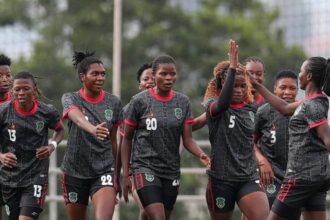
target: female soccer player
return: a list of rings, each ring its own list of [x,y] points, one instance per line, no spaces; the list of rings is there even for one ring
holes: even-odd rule
[[[217,88],[219,92],[217,96],[209,100],[206,105],[207,122],[209,129],[212,159],[209,174],[209,181],[207,189],[207,201],[210,213],[212,219],[231,219],[232,213],[236,202],[247,219],[262,220],[266,219],[269,211],[266,195],[259,185],[259,180],[253,147],[254,115],[256,111],[256,106],[253,101],[250,84],[247,76],[243,73],[235,73],[238,66],[238,47],[234,41],[230,41],[229,52],[229,56],[230,60],[219,63],[213,71],[223,70],[217,75],[216,82]]]
[[[67,148],[62,165],[62,169],[64,173],[62,180],[63,189],[67,212],[69,220],[82,220],[86,219],[86,208],[88,204],[89,197],[91,197],[95,212],[95,219],[111,219],[113,214],[116,200],[116,188],[117,183],[115,179],[115,162],[117,146],[117,140],[116,136],[118,127],[122,121],[122,107],[119,99],[103,90],[106,76],[106,72],[101,60],[90,53],[75,52],[73,60],[78,73],[79,78],[82,83],[82,87],[79,91],[66,93],[62,96],[63,112],[63,117],[68,120],[69,134]]]
[[[274,108],[284,115],[292,115],[289,125],[289,147],[288,162],[286,172],[282,186],[273,204],[269,219],[273,220],[278,219],[289,219],[295,220],[299,218],[303,206],[305,211],[304,216],[310,219],[326,220],[326,206],[325,208],[326,193],[330,186],[330,167],[327,150],[330,151],[330,130],[327,119],[328,111],[328,98],[323,94],[330,95],[330,59],[326,59],[322,57],[311,57],[302,64],[299,75],[300,84],[300,88],[305,90],[305,99],[301,102],[289,103],[274,95],[259,83],[251,78],[255,88]]]
[[[9,91],[10,87],[12,83],[12,78],[10,66],[11,64],[11,60],[6,55],[2,54],[0,56],[0,105],[1,105],[7,102],[11,101],[11,95]],[[2,207],[4,204],[1,193],[2,192],[1,183],[0,185],[0,220],[2,220]]]
[[[0,160],[3,166],[1,172],[2,191],[4,200],[6,204],[6,211],[10,220],[26,220],[37,219],[43,208],[45,197],[47,192],[48,180],[49,157],[63,137],[63,129],[59,114],[55,108],[35,99],[38,93],[35,80],[32,74],[28,72],[19,72],[14,79],[13,88],[14,100],[0,106],[0,145],[1,147]],[[48,144],[48,129],[55,130],[52,140]]]
[[[288,128],[290,116],[283,116],[268,103],[258,108],[255,120],[255,133],[256,155],[258,163],[261,182],[265,189],[269,202],[270,208],[281,186],[285,174],[288,157],[288,153],[289,135]],[[274,89],[274,94],[289,103],[292,103],[296,101],[296,97],[298,90],[298,79],[296,74],[289,70],[283,70],[278,73],[275,80]]]
[[[200,158],[205,165],[209,164],[209,159],[206,155],[195,143],[192,138],[191,124],[193,121],[189,99],[184,95],[172,89],[175,82],[177,73],[175,62],[172,57],[166,56],[159,56],[153,62],[152,66],[153,74],[155,78],[156,86],[140,93],[134,96],[130,101],[125,121],[125,133],[122,150],[123,174],[123,187],[125,200],[128,201],[129,179],[129,162],[131,153],[133,134],[134,136],[134,144],[132,158],[133,175],[135,187],[149,220],[160,220],[169,219],[175,202],[177,197],[180,180],[180,157],[179,152],[180,138],[182,135],[183,144],[188,151]]]

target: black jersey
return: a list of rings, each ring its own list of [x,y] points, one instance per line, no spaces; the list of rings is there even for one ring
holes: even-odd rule
[[[288,163],[285,178],[312,181],[321,181],[330,177],[330,172],[329,155],[323,141],[318,136],[316,129],[316,127],[328,122],[327,118],[328,110],[328,98],[321,94],[314,94],[304,99],[291,118],[289,124],[289,135],[290,133],[289,146]]]
[[[256,103],[257,107],[261,107],[263,105],[267,103],[263,96],[259,94],[257,99],[255,101],[255,105]]]
[[[289,136],[288,127],[290,116],[283,116],[277,111],[268,103],[258,108],[255,120],[255,135],[257,138],[260,149],[263,154],[271,164],[274,174],[278,179],[283,180],[286,169],[288,158],[288,152]]]
[[[209,130],[209,139],[211,143],[211,169],[208,174],[217,179],[231,181],[249,181],[258,179],[257,169],[253,145],[254,119],[256,111],[256,105],[253,103],[250,104],[244,103],[237,105],[231,105],[227,110],[223,111],[218,115],[214,117],[211,115],[211,111],[215,103],[215,99],[211,98],[206,105],[207,123]]]
[[[115,166],[112,149],[112,144],[109,136],[103,141],[98,140],[97,138],[80,128],[70,120],[68,122],[69,133],[67,147],[62,166],[62,170],[68,175],[78,178],[84,179],[96,177],[106,172],[114,172],[114,166]],[[113,126],[120,126],[122,122],[122,108],[120,100],[115,96],[102,90],[100,97],[93,99],[87,97],[82,89],[78,91],[70,93],[65,93],[62,98],[63,112],[63,118],[68,118],[68,113],[72,110],[77,108],[81,110],[87,120],[93,125],[97,125],[103,122],[107,122],[107,127],[110,131]]]
[[[6,98],[4,100],[0,100],[0,105],[4,104],[10,101],[11,101],[12,97],[11,98],[11,93],[9,92],[6,93]]]
[[[180,93],[171,90],[170,95],[167,97],[158,96],[153,89],[149,89],[138,94],[132,97],[127,110],[126,115],[125,123],[136,128],[133,144],[133,152],[132,165],[134,173],[145,172],[151,172],[160,177],[171,179],[178,179],[180,175],[180,157],[179,153],[180,139],[183,132],[184,123],[191,123],[193,122],[190,103],[188,97]]]
[[[12,101],[0,106],[0,141],[1,151],[4,153],[11,152],[15,154],[17,158],[17,164],[12,168],[2,167],[0,178],[3,185],[13,187],[23,187],[28,186],[36,182],[41,183],[47,183],[48,177],[49,159],[39,160],[36,156],[36,149],[42,146],[48,146],[48,129],[58,130],[61,125],[60,115],[52,105],[48,105],[42,102],[34,101],[34,108],[29,112],[23,112],[19,109],[16,101]]]

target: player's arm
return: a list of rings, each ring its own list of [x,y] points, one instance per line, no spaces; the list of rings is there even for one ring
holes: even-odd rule
[[[103,122],[95,126],[91,124],[87,119],[86,121],[85,115],[77,108],[73,109],[68,112],[68,118],[80,128],[85,131],[91,134],[100,140],[104,140],[109,134],[109,131],[107,127],[106,126],[106,122]]]
[[[131,153],[132,145],[132,140],[134,135],[135,129],[135,127],[125,124],[125,134],[123,138],[123,142],[121,148],[121,158],[123,173],[122,179],[123,189],[123,193],[124,199],[127,203],[128,201],[128,191],[130,190],[129,173],[129,165]]]
[[[51,140],[48,144],[47,146],[42,146],[36,149],[36,157],[41,160],[43,159],[47,159],[56,148],[58,145],[62,140],[64,136],[64,129],[62,124],[60,124],[58,128],[54,131],[53,136]]]
[[[288,103],[284,100],[280,98],[272,93],[265,87],[261,84],[256,81],[252,76],[250,76],[250,80],[252,83],[254,87],[273,107],[283,115],[291,115],[295,112],[296,108],[300,105],[300,102]]]
[[[196,118],[195,118],[193,123],[192,124],[192,131],[195,131],[205,126],[206,124],[206,114],[205,112],[202,114]]]
[[[322,140],[326,147],[329,153],[330,151],[330,128],[328,123],[325,123],[321,125],[316,127],[316,130],[318,135]]]
[[[192,136],[192,128],[190,123],[184,123],[183,133],[182,138],[183,140],[183,144],[186,149],[200,160],[203,164],[205,166],[208,168],[210,167],[210,160],[209,158],[204,152],[196,143],[193,139]]]
[[[257,163],[259,170],[259,174],[261,179],[261,183],[263,186],[267,186],[273,183],[275,178],[274,175],[271,165],[265,156],[264,156],[259,147],[257,144],[254,144],[254,148],[257,161]]]

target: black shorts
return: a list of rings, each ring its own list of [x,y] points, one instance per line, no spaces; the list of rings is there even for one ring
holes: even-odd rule
[[[91,197],[100,189],[104,187],[114,187],[114,174],[110,173],[106,173],[98,177],[89,179],[82,179],[63,174],[62,179],[62,187],[65,204],[72,203],[87,205],[88,205],[89,197]]]
[[[162,178],[155,175],[151,173],[140,173],[136,174],[133,174],[133,179],[134,185],[139,197],[143,207],[145,207],[153,203],[163,203],[166,210],[172,210],[177,198],[180,181],[179,179],[173,180]]]
[[[3,207],[5,205],[2,195],[2,186],[0,183],[0,209],[2,205]]]
[[[294,180],[285,180],[282,185],[281,189],[278,194],[276,198],[272,207],[272,211],[281,217],[292,219],[299,219],[300,214],[302,210],[309,211],[326,211],[326,198],[327,192],[330,187],[330,180],[315,182],[300,180]]]
[[[281,188],[281,181],[279,179],[275,179],[273,183],[273,184],[268,185],[265,189],[266,194],[269,202],[269,207],[272,207],[272,205],[277,195]]]
[[[17,220],[21,214],[22,215],[30,217],[34,219],[37,219],[42,211],[45,202],[45,198],[48,191],[48,184],[39,184],[33,185],[27,187],[13,188],[5,186],[2,186],[2,190],[3,198],[6,204],[5,208],[7,215],[10,220]]]
[[[263,191],[258,182],[259,181],[252,181],[238,182],[219,180],[209,176],[209,180],[206,193],[207,204],[209,209],[211,212],[224,213],[233,211],[235,206],[235,202],[237,202],[244,196],[254,192]]]

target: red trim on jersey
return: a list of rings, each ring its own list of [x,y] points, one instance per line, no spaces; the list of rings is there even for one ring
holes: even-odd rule
[[[122,131],[119,132],[119,133],[121,137],[124,137],[125,135],[126,134]]]
[[[311,129],[322,125],[328,123],[328,120],[326,119],[323,120],[317,123],[311,124],[310,123],[309,128],[311,128]]]
[[[156,91],[153,90],[153,88],[149,88],[148,90],[149,92],[156,100],[166,102],[172,100],[174,96],[174,93],[172,89],[170,90],[169,95],[165,97],[161,96],[160,96],[154,92]]]
[[[118,123],[114,124],[115,127],[119,127],[123,126],[123,123]]]
[[[256,101],[256,104],[259,106],[261,104],[264,99],[265,98],[261,95],[258,95],[258,97]]]
[[[64,118],[62,119],[67,119],[68,117],[69,112],[75,109],[80,109],[76,106],[74,106],[70,107],[66,112],[64,112],[62,117]]]
[[[33,108],[28,112],[22,111],[19,107],[18,102],[17,104],[17,100],[14,100],[14,108],[17,113],[22,116],[30,116],[35,114],[38,108],[38,103],[34,100],[32,100],[33,104]]]
[[[101,93],[99,97],[95,98],[91,98],[86,95],[82,87],[79,91],[81,97],[86,101],[92,104],[96,104],[102,101],[103,101],[104,97],[105,97],[105,93],[104,90],[101,90]]]
[[[210,112],[209,112],[211,117],[214,117],[214,115],[212,114],[214,106],[216,102],[214,100],[210,105]]]
[[[55,131],[59,131],[60,127],[61,129],[62,124],[62,120],[60,120],[54,129]]]
[[[8,91],[6,94],[6,98],[4,100],[0,100],[0,105],[4,103],[9,102],[11,99],[11,93]]]
[[[188,119],[183,122],[189,124],[190,124],[194,123],[194,119]]]
[[[247,102],[244,102],[240,104],[232,104],[231,103],[230,108],[234,109],[238,109],[242,108],[248,104]]]
[[[124,123],[132,127],[136,127],[137,125],[137,123],[135,122],[129,121],[127,118],[126,120],[125,118]]]
[[[307,100],[318,97],[323,96],[325,96],[321,93],[317,93],[304,97],[304,101]]]

